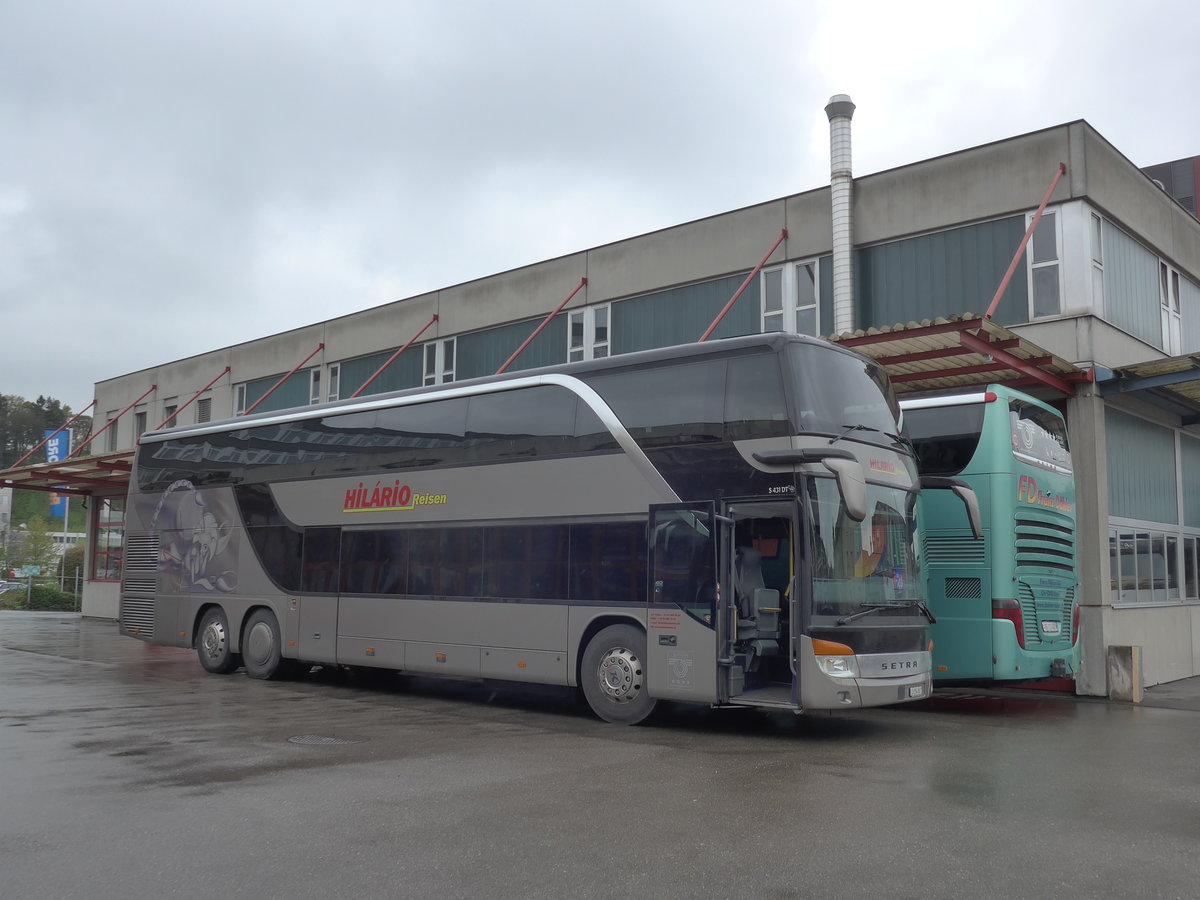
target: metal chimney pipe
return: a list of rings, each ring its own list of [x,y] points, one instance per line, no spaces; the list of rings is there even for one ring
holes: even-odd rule
[[[832,232],[834,334],[840,334],[855,330],[854,314],[852,196],[851,120],[856,107],[847,94],[833,95],[825,108],[830,124]]]

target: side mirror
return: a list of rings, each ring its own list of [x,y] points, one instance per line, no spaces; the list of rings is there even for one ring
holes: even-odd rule
[[[822,458],[822,464],[835,475],[837,486],[848,517],[855,522],[863,522],[867,515],[866,483],[861,464],[855,459],[848,459],[836,457]]]
[[[771,465],[796,465],[820,462],[835,476],[839,492],[848,516],[855,522],[862,522],[867,516],[866,483],[861,465],[851,452],[838,448],[807,448],[798,450],[761,451],[753,453],[753,458],[759,462]]]
[[[920,483],[922,490],[952,490],[964,504],[973,536],[977,539],[982,538],[982,521],[978,497],[972,488],[964,481],[949,477],[921,475]]]

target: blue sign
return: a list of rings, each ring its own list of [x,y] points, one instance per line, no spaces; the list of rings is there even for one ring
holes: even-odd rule
[[[43,432],[46,439],[45,448],[47,462],[52,463],[57,462],[69,456],[71,439],[70,431],[65,429],[56,431],[47,429]],[[51,493],[50,516],[61,518],[67,516],[68,498]]]

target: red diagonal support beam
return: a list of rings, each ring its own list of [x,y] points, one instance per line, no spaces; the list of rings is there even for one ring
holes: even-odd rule
[[[326,345],[322,342],[302,361],[280,379],[252,405],[240,415],[247,415],[250,413],[281,386],[294,374],[318,353],[323,350]],[[176,412],[171,418],[178,414]]]
[[[699,337],[698,342],[705,342],[717,327],[752,281],[759,273],[771,256],[784,240],[788,237],[787,229],[782,229],[779,236],[771,247],[742,283],[703,334]]]
[[[1046,207],[1059,181],[1066,170],[1065,164],[1060,163],[1056,172],[1030,223],[990,304],[984,317],[990,320],[1012,277],[1016,267],[1039,222]]]
[[[157,389],[157,385],[151,385],[149,389],[146,391],[111,420],[98,430],[94,431],[88,439],[76,447],[64,460],[68,460],[76,456],[79,452],[112,426],[127,412],[148,395]]]
[[[186,402],[182,406],[178,407],[176,411],[155,429],[156,431],[160,429],[173,419],[177,419],[179,415],[205,392],[211,388],[220,378],[231,371],[231,367],[227,366],[207,384],[198,391]],[[140,445],[140,437],[139,435],[134,445]]]
[[[9,468],[17,468],[27,459],[47,443],[52,438],[65,430],[77,419],[97,404],[94,398],[92,403],[79,413],[72,417],[62,426],[58,430],[47,436],[20,459]]]
[[[1069,397],[1074,396],[1074,390],[1071,384],[1053,373],[1048,372],[1033,364],[1034,360],[1024,360],[969,332],[959,333],[962,345],[983,355],[990,355],[993,359],[1004,363],[1010,368],[1060,392]]]
[[[549,314],[545,318],[533,332],[494,374],[502,374],[519,356],[536,337],[587,283],[587,278],[583,277],[573,291]]]
[[[440,318],[435,313],[428,322],[400,348],[393,353],[348,399],[352,399],[357,397],[374,381],[406,350],[429,328]]]

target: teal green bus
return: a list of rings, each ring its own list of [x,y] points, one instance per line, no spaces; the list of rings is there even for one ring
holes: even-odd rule
[[[984,392],[902,401],[904,432],[915,447],[921,477],[949,477],[968,484],[978,496],[983,528],[979,540],[973,535],[960,499],[948,490],[922,491],[920,515],[922,560],[929,607],[937,619],[931,630],[935,682],[945,684],[1026,681],[1074,677],[1079,661],[1075,492],[1065,420],[1057,410],[1034,398],[1003,386],[989,386]]]

